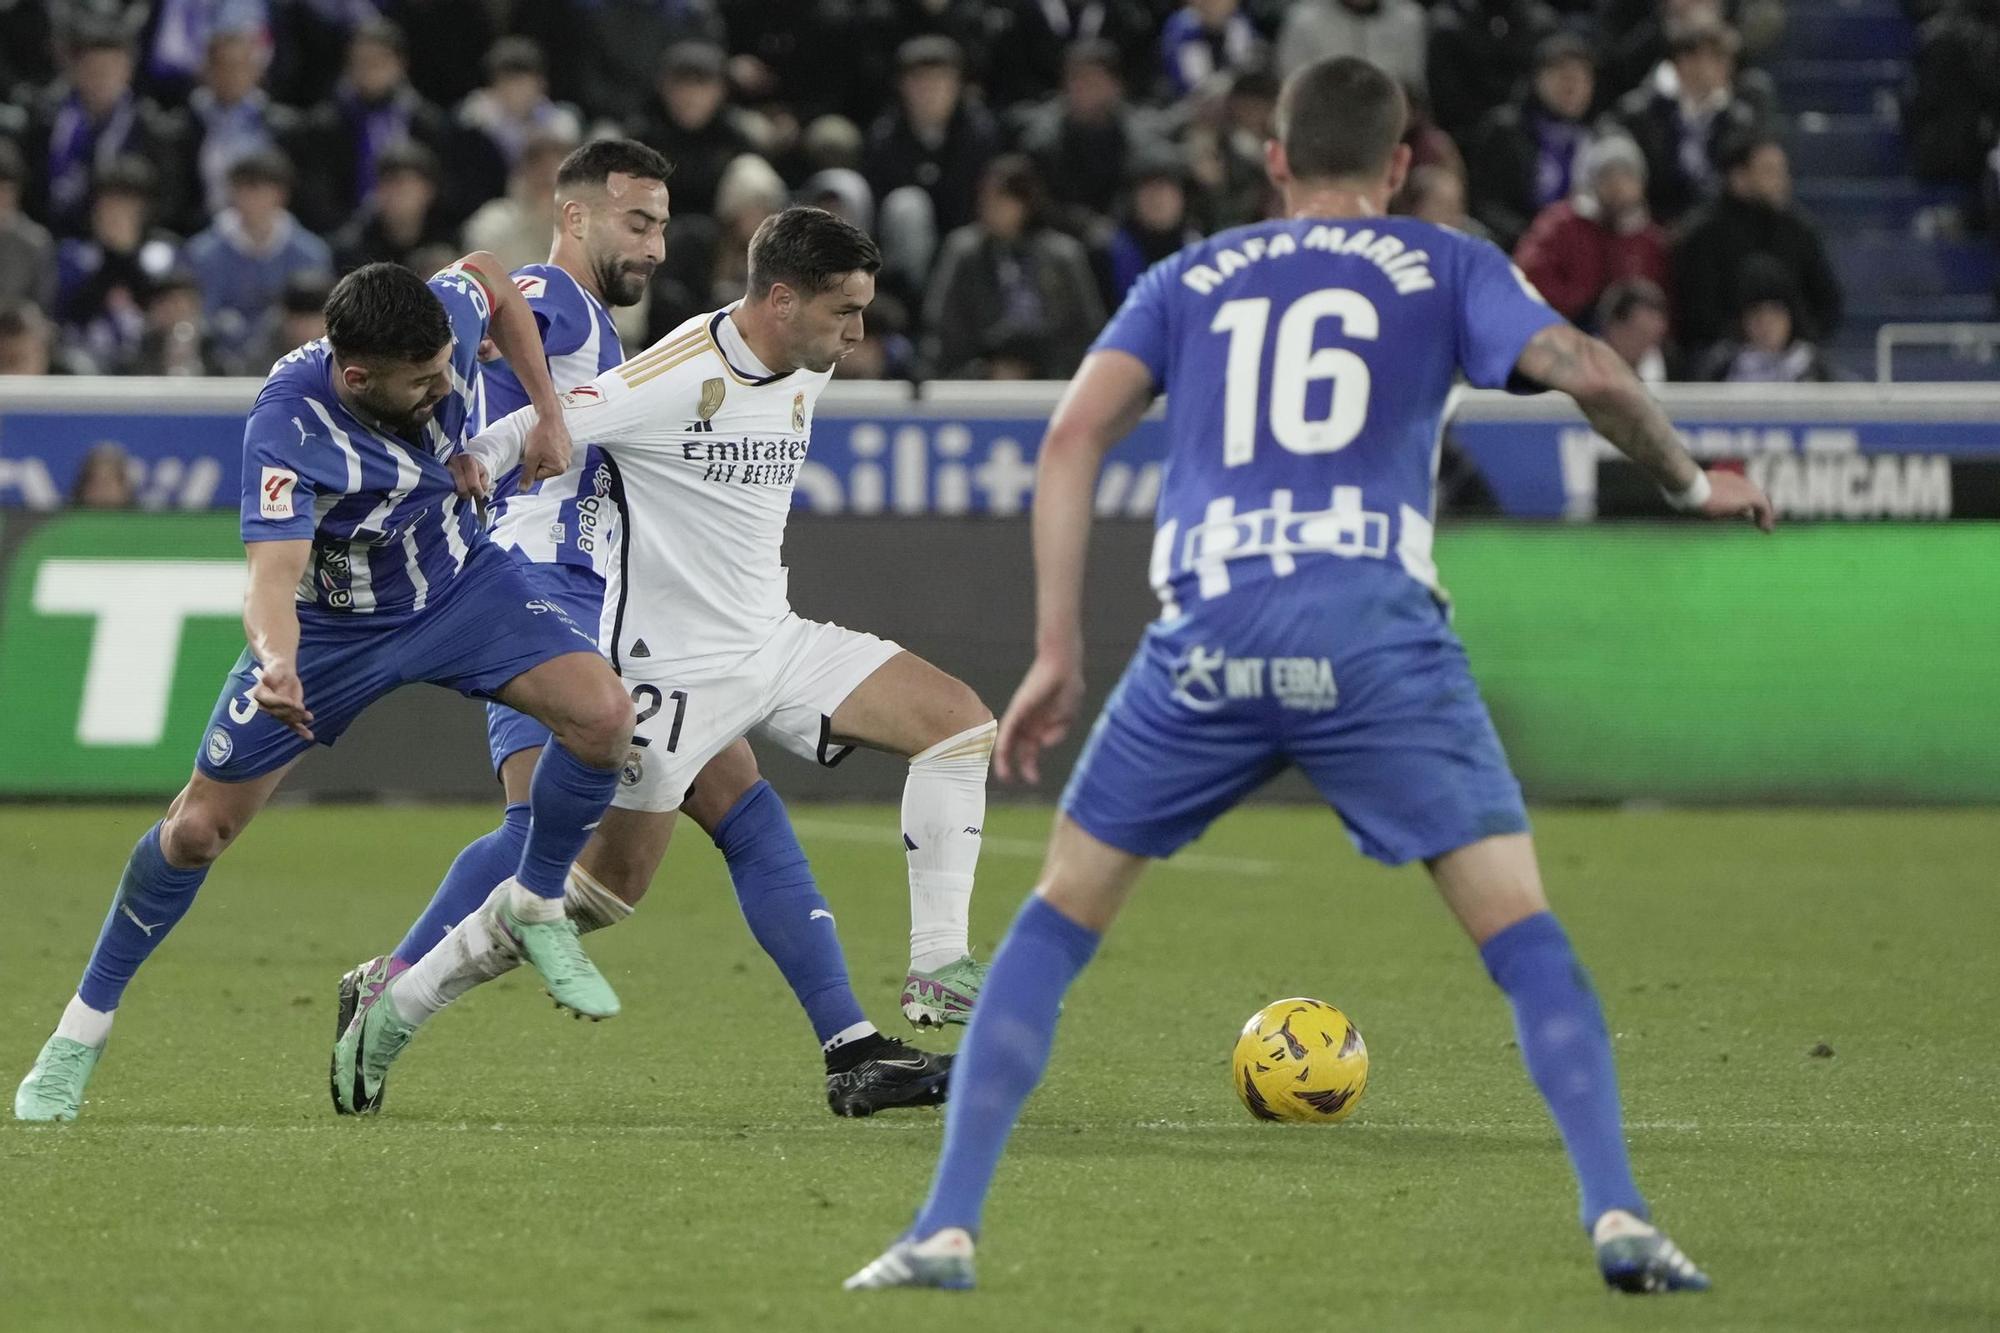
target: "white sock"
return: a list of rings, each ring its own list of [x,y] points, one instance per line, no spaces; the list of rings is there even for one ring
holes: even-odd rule
[[[496,887],[482,906],[451,930],[443,941],[396,979],[388,994],[399,1016],[412,1025],[421,1024],[472,988],[512,970],[521,960],[513,942],[495,919],[502,897],[521,887],[511,879]],[[631,915],[634,909],[577,866],[571,865],[561,905],[583,933],[613,925]]]
[[[386,994],[400,1018],[413,1025],[422,1024],[467,991],[518,966],[521,960],[515,943],[497,921],[498,906],[516,885],[511,879],[496,887],[483,905],[458,923],[437,946],[396,978]]]
[[[564,913],[562,898],[545,897],[526,887],[516,878],[510,876],[500,887],[510,890],[509,908],[518,919],[524,923],[543,924],[560,920]]]
[[[98,1011],[87,1005],[78,995],[70,999],[55,1030],[55,1035],[93,1047],[102,1047],[106,1041],[113,1022],[115,1011]]]
[[[997,731],[997,722],[989,721],[937,743],[911,759],[900,813],[908,857],[911,899],[911,969],[928,973],[968,953],[969,905],[982,837],[986,806],[986,774]]]
[[[1630,1212],[1618,1208],[1607,1211],[1596,1220],[1593,1227],[1592,1240],[1594,1245],[1601,1245],[1614,1238],[1637,1235],[1652,1235],[1655,1229]]]
[[[823,1043],[823,1052],[828,1053],[862,1038],[875,1034],[879,1030],[871,1023],[865,1020],[845,1028]]]

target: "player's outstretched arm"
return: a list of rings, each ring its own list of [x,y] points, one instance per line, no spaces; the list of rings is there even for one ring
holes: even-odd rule
[[[300,629],[296,609],[296,591],[311,555],[312,541],[303,539],[246,542],[249,576],[243,620],[248,646],[261,671],[251,696],[260,709],[269,712],[306,740],[314,739],[309,726],[313,716],[306,703],[296,665]]]
[[[1677,507],[1713,518],[1747,517],[1768,533],[1775,527],[1774,509],[1760,488],[1739,473],[1703,470],[1682,445],[1663,410],[1614,349],[1564,322],[1542,329],[1528,342],[1515,367],[1520,376],[1571,396],[1595,430],[1651,475]]]
[[[461,258],[456,265],[478,281],[487,294],[491,313],[489,325],[491,342],[516,375],[537,415],[524,438],[522,461],[524,485],[563,473],[570,466],[572,446],[533,311],[498,259],[489,252],[478,251]]]
[[[1039,781],[1039,753],[1062,740],[1076,719],[1083,697],[1082,593],[1087,550],[1098,477],[1105,454],[1136,425],[1155,395],[1151,372],[1139,359],[1123,351],[1105,350],[1088,355],[1057,407],[1040,449],[1032,514],[1032,534],[1036,583],[1036,657],[1002,719],[996,750],[996,769],[1004,780]]]
[[[616,368],[559,396],[559,417],[570,440],[606,448],[616,455],[634,449],[673,448],[673,426],[694,416],[694,399],[665,382],[665,377],[643,379],[635,389]],[[498,420],[471,441],[451,465],[461,495],[487,495],[493,483],[517,465],[524,465],[525,448],[545,415],[532,404]]]

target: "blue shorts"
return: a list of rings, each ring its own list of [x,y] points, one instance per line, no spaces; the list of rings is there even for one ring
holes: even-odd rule
[[[1203,604],[1195,613],[1151,626],[1091,733],[1061,801],[1063,811],[1094,838],[1137,855],[1165,858],[1290,764],[1299,767],[1338,814],[1360,851],[1389,865],[1436,857],[1489,836],[1527,831],[1521,792],[1469,671],[1463,648],[1430,594],[1393,565],[1356,559],[1313,579],[1305,572],[1252,584]]]
[[[587,630],[573,621],[565,608],[535,593],[524,571],[524,563],[508,550],[483,541],[473,548],[460,575],[421,611],[392,616],[302,617],[297,666],[317,743],[331,746],[367,707],[401,685],[421,682],[450,687],[470,696],[489,697],[509,680],[544,662],[569,653],[597,651],[594,619]],[[244,782],[283,766],[311,745],[249,700],[256,665],[246,649],[226,683],[213,711],[196,761],[199,772],[224,782]]]
[[[607,584],[592,569],[572,564],[523,561],[526,576],[535,595],[557,604],[577,624],[594,633],[599,625]],[[486,711],[490,759],[496,777],[504,761],[514,753],[530,749],[540,751],[553,734],[539,721],[497,702],[488,702]]]

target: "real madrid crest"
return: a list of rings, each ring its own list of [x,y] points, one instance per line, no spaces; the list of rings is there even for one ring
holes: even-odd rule
[[[803,431],[805,427],[805,397],[803,391],[795,393],[792,408],[792,429],[796,432]]]

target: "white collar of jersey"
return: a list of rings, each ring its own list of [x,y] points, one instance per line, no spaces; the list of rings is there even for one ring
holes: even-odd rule
[[[783,378],[782,374],[773,372],[755,355],[729,315],[741,302],[737,302],[719,311],[709,320],[709,331],[727,366],[740,378],[752,384],[764,384]]]

